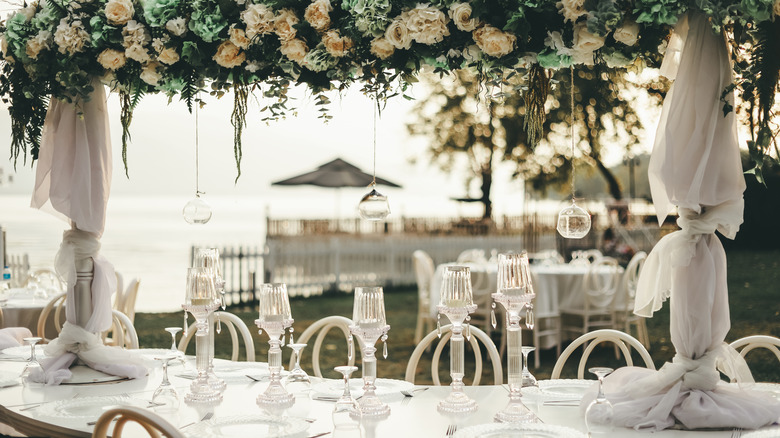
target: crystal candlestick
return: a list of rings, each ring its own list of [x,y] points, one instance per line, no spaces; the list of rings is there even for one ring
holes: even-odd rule
[[[521,311],[529,306],[535,296],[531,283],[527,252],[518,253],[499,254],[497,292],[492,295],[494,301],[503,305],[506,310],[506,315],[509,397],[509,403],[504,409],[496,414],[494,418],[496,422],[536,422],[538,417],[522,403],[522,356]]]
[[[287,328],[291,328],[293,321],[291,313],[287,291],[285,284],[271,284],[267,283],[261,285],[259,291],[259,317],[255,322],[261,333],[264,329],[269,336],[269,343],[268,362],[270,374],[270,382],[265,392],[257,396],[257,404],[264,408],[273,407],[290,407],[294,402],[294,396],[286,391],[281,382],[282,358],[282,339]]]
[[[451,391],[447,398],[438,404],[439,411],[446,412],[471,412],[477,410],[477,402],[465,395],[463,382],[464,372],[464,323],[477,308],[473,301],[470,271],[468,267],[460,266],[447,266],[441,288],[440,301],[438,308],[439,315],[445,315],[450,321],[452,325],[452,335],[450,341],[450,349]]]
[[[363,417],[377,417],[389,415],[391,409],[377,397],[375,384],[376,376],[376,342],[381,339],[384,343],[383,357],[387,358],[387,348],[386,344],[387,336],[390,326],[386,324],[386,320],[383,293],[382,287],[356,287],[354,293],[353,324],[350,328],[351,333],[357,337],[362,345],[364,392],[359,402]]]
[[[222,397],[221,392],[213,388],[209,382],[208,374],[209,352],[209,317],[220,305],[213,279],[207,269],[200,267],[188,269],[187,283],[185,303],[181,307],[196,318],[196,364],[198,375],[190,387],[190,391],[185,397],[186,403],[211,403],[221,401]]]

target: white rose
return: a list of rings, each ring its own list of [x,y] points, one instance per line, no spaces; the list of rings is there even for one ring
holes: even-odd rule
[[[232,42],[228,40],[221,43],[217,50],[217,51],[212,58],[216,63],[225,68],[233,68],[242,64],[246,59],[246,55],[241,51],[239,47],[232,43]]]
[[[472,37],[482,51],[486,54],[495,57],[501,57],[510,53],[514,48],[516,41],[516,36],[510,34],[490,25],[486,25],[474,31]]]
[[[564,21],[569,21],[574,22],[581,16],[587,12],[584,9],[584,4],[585,0],[562,0],[555,4],[560,12],[564,17]]]
[[[389,24],[385,32],[385,37],[389,43],[393,45],[397,49],[408,49],[411,47],[412,39],[408,29],[402,17],[397,17]]]
[[[304,19],[311,24],[314,29],[319,31],[323,31],[329,27],[331,22],[329,14],[333,9],[330,0],[315,0],[305,9]]]
[[[636,22],[627,20],[621,26],[616,29],[613,34],[613,38],[617,41],[622,43],[628,46],[632,46],[637,43],[639,32],[639,26]]]
[[[593,34],[588,31],[585,23],[581,23],[576,25],[575,24],[573,44],[575,51],[586,52],[593,52],[604,46],[605,38]]]
[[[253,62],[247,63],[247,65],[245,67],[246,70],[252,73],[253,73],[259,70],[260,69],[260,65],[258,62],[254,61]]]
[[[309,50],[306,44],[303,40],[299,39],[291,39],[293,40],[286,41],[282,43],[280,48],[280,52],[289,59],[295,62],[300,64],[303,60]]]
[[[231,27],[228,32],[229,38],[232,43],[242,49],[246,50],[251,42],[247,37],[245,31],[242,29]]]
[[[780,16],[780,0],[775,0],[773,7],[773,11],[775,16]]]
[[[124,53],[120,51],[112,49],[104,49],[98,56],[97,60],[106,70],[110,70],[114,71],[124,66],[126,62],[126,57]]]
[[[322,42],[327,52],[332,56],[336,58],[339,58],[347,55],[354,45],[352,40],[348,37],[342,36],[336,30],[330,30],[322,38]]]
[[[122,30],[123,40],[123,45],[126,49],[134,45],[140,45],[142,46],[147,44],[151,41],[151,37],[143,24],[133,20],[129,20]]]
[[[429,5],[419,5],[419,6],[407,12],[405,17],[406,25],[413,40],[421,44],[431,45],[442,41],[444,37],[449,35],[449,31],[447,24],[449,20],[445,14],[440,10]]]
[[[145,66],[140,75],[140,78],[145,82],[150,85],[157,86],[162,76],[158,73],[157,68],[161,66],[158,62],[150,62]]]
[[[299,20],[292,9],[282,9],[274,20],[274,30],[281,41],[288,41],[295,38],[297,32],[293,25],[298,24]]]
[[[108,23],[114,25],[123,25],[133,18],[134,8],[131,0],[109,0],[106,4],[105,9],[105,13]]]
[[[148,62],[151,60],[150,56],[145,48],[139,44],[134,44],[126,48],[125,55],[128,59],[131,59],[143,64]]]
[[[370,52],[379,58],[384,60],[391,56],[394,52],[395,48],[385,37],[379,37],[371,41]]]
[[[464,49],[462,54],[464,58],[467,62],[475,62],[481,59],[482,50],[476,45],[470,45]]]
[[[171,33],[176,36],[180,36],[187,32],[187,20],[182,17],[178,17],[170,20],[166,23],[166,29]]]
[[[248,38],[252,39],[256,36],[261,36],[272,32],[274,28],[274,15],[272,10],[263,4],[251,4],[241,14],[241,18],[246,26],[246,33]]]
[[[469,32],[473,31],[479,25],[479,20],[471,17],[472,11],[471,6],[467,3],[455,3],[448,9],[448,15],[453,21],[455,25],[459,30]]]
[[[81,51],[86,43],[90,42],[90,35],[84,28],[80,20],[75,20],[69,24],[67,18],[62,18],[54,34],[54,41],[57,45],[60,53],[72,55]]]
[[[174,48],[169,47],[164,49],[158,54],[157,58],[160,62],[168,65],[172,65],[179,61],[180,57]]]

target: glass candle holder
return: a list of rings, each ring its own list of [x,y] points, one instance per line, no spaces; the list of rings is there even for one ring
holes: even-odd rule
[[[452,325],[452,335],[450,341],[450,349],[451,391],[447,398],[438,404],[439,411],[446,412],[471,412],[478,409],[477,402],[465,395],[463,382],[464,372],[464,323],[469,318],[469,314],[474,312],[477,307],[473,302],[473,296],[470,271],[469,267],[459,266],[448,266],[445,271],[440,294],[440,302],[438,306],[439,318],[444,315],[449,319]]]
[[[351,333],[359,339],[362,346],[362,353],[364,392],[359,402],[362,416],[373,417],[384,416],[390,414],[390,408],[377,397],[375,384],[376,376],[376,352],[375,343],[381,339],[385,343],[383,355],[387,359],[387,333],[391,327],[386,322],[383,291],[382,287],[356,287],[354,293],[353,316],[353,324],[350,328]]]
[[[293,322],[286,285],[282,283],[271,284],[267,283],[260,285],[258,296],[259,302],[259,317],[255,322],[261,333],[264,329],[269,336],[269,343],[268,362],[270,374],[270,382],[265,392],[257,396],[257,404],[264,408],[273,407],[290,407],[294,402],[294,396],[286,391],[281,382],[282,360],[282,340],[286,330],[291,327]]]
[[[196,318],[196,364],[198,376],[191,385],[190,391],[185,397],[186,403],[212,403],[223,399],[220,391],[212,387],[209,381],[208,372],[210,344],[209,339],[209,319],[211,314],[219,308],[220,302],[213,277],[206,268],[198,267],[188,268],[185,301],[181,308],[190,313]]]
[[[226,308],[224,292],[224,286],[225,282],[222,273],[221,265],[219,257],[219,252],[217,248],[197,248],[195,255],[194,262],[194,267],[202,267],[208,270],[213,277],[215,286],[219,294],[222,311]],[[220,391],[224,391],[227,386],[226,382],[215,374],[213,362],[214,354],[215,330],[218,335],[221,330],[221,322],[219,318],[219,312],[215,312],[210,319],[209,326],[217,328],[209,332],[209,354],[208,375],[211,386]]]

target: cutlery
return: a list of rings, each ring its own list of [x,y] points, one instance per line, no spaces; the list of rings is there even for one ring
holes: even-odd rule
[[[214,414],[212,413],[214,412],[207,412],[200,420],[196,422],[192,422],[180,427],[179,429],[183,429],[193,425],[198,422],[206,421],[212,418]]]
[[[445,434],[446,437],[452,437],[456,431],[457,430],[457,426],[453,424],[452,424],[448,426],[448,427]]]
[[[734,428],[731,435],[731,438],[740,438],[742,435],[743,428]]]
[[[246,377],[247,377],[251,380],[255,381],[256,382],[267,381],[269,380],[269,376],[254,377],[254,376],[247,374],[246,373]]]
[[[97,421],[90,421],[92,422],[87,422],[87,426],[93,426],[97,424]],[[113,422],[117,421],[119,417],[116,417],[111,420]]]
[[[329,434],[332,432],[326,431],[328,432],[324,432],[309,436],[308,438],[316,438],[324,436]]]
[[[422,388],[418,388],[410,390],[402,390],[400,391],[404,396],[409,397],[413,397],[415,392],[421,392],[425,391],[429,389],[428,387],[424,387]]]
[[[560,406],[564,407],[569,406],[573,407],[581,405],[580,404],[580,402],[576,400],[553,400],[549,401],[544,401],[543,404],[545,406]]]
[[[20,409],[18,410],[20,411],[24,411],[36,408],[40,406],[42,404],[38,403],[40,404],[34,404],[30,406]]]

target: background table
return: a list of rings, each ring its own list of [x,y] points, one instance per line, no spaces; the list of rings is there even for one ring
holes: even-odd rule
[[[35,336],[37,333],[37,325],[40,314],[42,310],[51,298],[42,298],[34,297],[31,290],[23,289],[11,289],[8,300],[4,305],[2,309],[3,313],[3,327],[27,327]],[[56,332],[52,319],[47,326],[47,333],[51,338]]]

